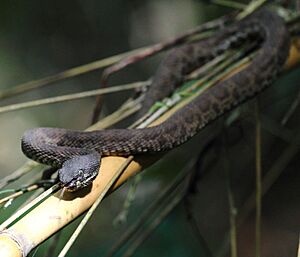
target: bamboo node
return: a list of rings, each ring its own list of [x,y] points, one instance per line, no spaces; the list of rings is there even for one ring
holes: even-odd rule
[[[35,246],[36,245],[27,238],[27,237],[22,234],[18,233],[18,232],[11,228],[1,231],[0,232],[0,237],[2,236],[6,237],[11,240],[17,245],[18,249],[20,252],[22,257],[26,257],[29,253]]]

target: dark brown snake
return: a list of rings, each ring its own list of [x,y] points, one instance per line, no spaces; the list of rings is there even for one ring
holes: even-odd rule
[[[55,128],[37,128],[26,131],[22,139],[22,149],[25,155],[34,160],[58,168],[59,180],[68,190],[76,190],[89,184],[98,174],[101,156],[114,155],[125,156],[148,153],[154,153],[170,150],[186,142],[209,123],[234,107],[251,98],[271,84],[287,59],[290,42],[289,34],[282,19],[275,14],[265,9],[261,9],[244,20],[235,23],[218,32],[212,37],[204,41],[186,44],[171,51],[160,65],[154,77],[152,85],[145,96],[145,101],[141,113],[148,109],[157,101],[170,94],[178,85],[182,84],[184,76],[218,55],[229,49],[233,49],[250,40],[259,42],[259,49],[253,60],[246,68],[224,81],[220,82],[197,97],[179,110],[164,122],[154,127],[141,129],[111,129],[98,131],[86,132]]]

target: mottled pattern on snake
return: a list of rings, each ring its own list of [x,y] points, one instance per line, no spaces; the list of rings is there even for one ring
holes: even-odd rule
[[[187,44],[173,50],[160,65],[154,77],[152,86],[145,96],[145,101],[142,113],[156,101],[169,94],[179,85],[183,82],[184,76],[211,59],[228,49],[236,47],[248,40],[258,40],[260,44],[259,49],[253,60],[245,69],[214,86],[197,97],[188,104],[179,110],[163,123],[154,127],[142,129],[111,129],[98,131],[86,132],[55,128],[38,128],[26,131],[22,139],[22,149],[27,156],[39,162],[51,165],[59,168],[59,179],[67,188],[74,190],[87,185],[94,179],[98,172],[101,156],[108,155],[116,155],[125,156],[146,153],[154,153],[169,150],[187,141],[209,123],[229,110],[260,92],[271,84],[273,80],[281,69],[288,55],[290,42],[289,35],[282,19],[275,14],[263,8],[249,17],[225,28],[209,39],[199,42]]]

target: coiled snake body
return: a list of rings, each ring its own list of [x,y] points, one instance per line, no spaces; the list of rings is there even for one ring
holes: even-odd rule
[[[37,128],[26,131],[22,139],[22,149],[26,156],[39,162],[59,168],[58,172],[61,183],[70,190],[75,190],[89,184],[98,174],[101,156],[110,155],[126,156],[144,153],[154,153],[169,150],[185,142],[193,136],[200,130],[225,112],[259,93],[271,83],[281,69],[288,55],[290,41],[289,35],[282,19],[264,8],[245,19],[225,28],[209,39],[199,42],[187,44],[172,50],[159,67],[154,77],[152,85],[146,94],[144,106],[142,112],[148,109],[153,103],[169,94],[182,82],[185,75],[209,60],[228,49],[237,47],[244,41],[254,39],[260,42],[259,49],[252,62],[244,69],[238,73],[210,88],[179,110],[163,123],[154,127],[141,129],[112,129],[97,131],[85,132],[56,128]]]

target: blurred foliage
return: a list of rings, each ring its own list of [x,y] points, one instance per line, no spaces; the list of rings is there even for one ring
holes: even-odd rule
[[[204,21],[221,15],[229,9],[203,2],[190,0],[112,1],[79,0],[75,1],[0,1],[0,90],[28,81],[40,78],[66,69],[138,47],[154,43],[178,34]],[[231,178],[231,183],[237,208],[241,207],[254,188],[254,134],[253,101],[241,108],[241,118],[228,129],[222,130],[224,118],[208,127],[190,142],[169,154],[146,173],[141,183],[138,187],[137,196],[130,211],[128,223],[116,228],[112,226],[113,219],[120,211],[129,186],[124,186],[104,201],[71,250],[69,256],[103,256],[114,242],[153,200],[157,194],[191,158],[197,156],[215,130],[223,132],[203,157],[201,168],[201,178],[196,186],[196,192],[188,197],[191,211],[197,221],[197,227],[215,256],[226,256],[222,253],[229,226],[227,193],[226,184],[227,174],[224,170],[224,158],[228,162]],[[299,205],[299,154],[290,160],[284,171],[263,200],[263,256],[272,256],[272,250],[277,252],[281,256],[292,256],[298,241],[300,212]],[[24,131],[30,127],[45,126],[76,128],[83,129],[87,127],[90,119],[94,99],[83,100],[0,115],[0,176],[4,176],[22,164],[25,159],[19,148],[19,139]],[[187,218],[184,205],[180,205],[158,228],[133,256],[206,256],[197,234],[193,232],[193,226]],[[299,69],[289,72],[270,89],[260,97],[261,111],[267,119],[262,122],[268,125],[268,119],[276,122],[270,127],[282,129],[278,124],[299,91]],[[98,88],[101,73],[97,71],[76,78],[67,80],[50,86],[3,101],[0,105],[43,97]],[[110,85],[149,78],[163,55],[160,55],[121,71],[110,79]],[[277,137],[268,130],[263,130],[263,171],[267,172],[291,143]],[[254,228],[252,215],[240,228],[238,235],[240,256],[252,256]],[[117,93],[106,98],[104,110],[107,115],[126,99],[127,93]],[[294,137],[299,129],[299,107],[287,125],[286,130]],[[63,246],[78,220],[64,231],[58,242],[59,246]],[[47,242],[37,249],[35,256],[47,256]],[[222,153],[222,147],[226,148],[226,157]],[[227,141],[224,147],[223,136]]]

